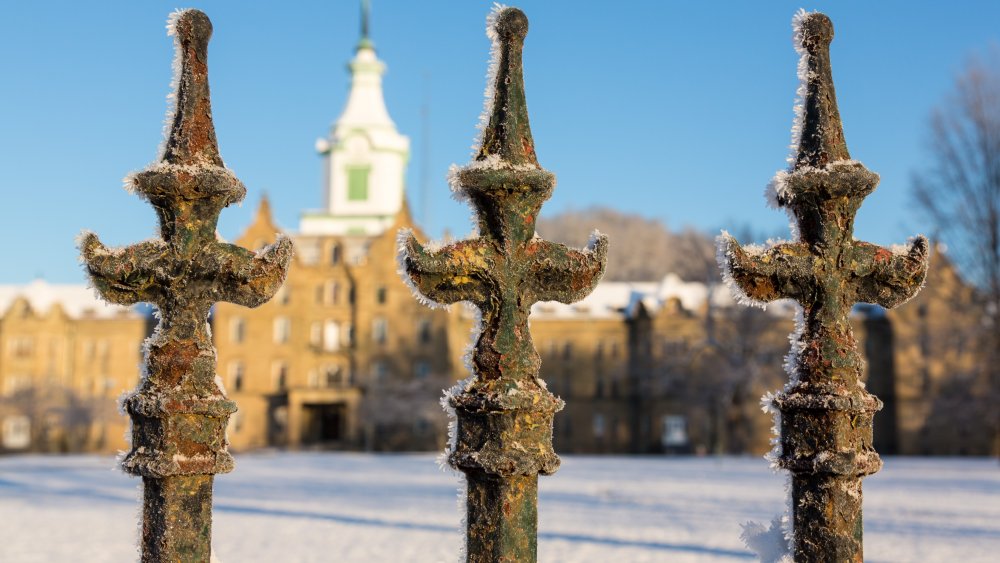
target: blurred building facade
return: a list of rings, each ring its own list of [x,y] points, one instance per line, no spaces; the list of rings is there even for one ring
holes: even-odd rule
[[[362,36],[350,65],[351,89],[343,112],[316,147],[323,159],[322,209],[304,212],[293,236],[295,255],[286,282],[275,298],[255,310],[222,303],[213,310],[212,325],[221,382],[240,408],[230,419],[229,439],[234,450],[263,447],[418,450],[441,448],[447,439],[446,418],[439,403],[442,390],[469,376],[464,359],[477,318],[472,308],[431,309],[419,303],[397,275],[397,231],[411,228],[424,238],[408,213],[404,184],[410,141],[398,132],[385,106],[381,82],[385,67],[367,36]],[[736,305],[722,284],[685,281],[671,275],[653,282],[602,282],[589,297],[576,304],[538,303],[532,309],[531,332],[542,359],[541,376],[567,406],[555,418],[554,440],[557,451],[569,453],[761,453],[770,448],[772,419],[760,409],[760,395],[783,386],[787,378],[782,368],[796,306],[774,303],[765,311]],[[28,285],[0,287],[0,451],[68,451],[125,449],[126,416],[117,413],[115,398],[138,383],[142,342],[150,325],[143,314],[102,303],[84,286],[54,286],[38,281]],[[911,303],[895,311],[858,307],[854,329],[869,365],[868,385],[887,405],[875,419],[877,448],[884,454],[990,454],[996,446],[995,431],[988,428],[991,389],[983,376],[980,316],[973,291],[939,251],[924,291]],[[254,250],[274,241],[279,231],[266,197],[237,243]]]
[[[82,285],[54,285],[38,280],[24,286],[0,286],[0,451],[110,451],[125,448],[127,419],[118,413],[117,399],[125,390],[135,388],[140,376],[141,346],[147,331],[146,318],[132,309],[110,305],[96,298],[92,290]]]

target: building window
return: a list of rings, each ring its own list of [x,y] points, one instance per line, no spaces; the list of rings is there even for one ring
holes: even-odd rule
[[[275,343],[279,344],[283,344],[288,342],[290,338],[291,324],[289,317],[278,317],[274,319],[273,328],[273,338]]]
[[[429,378],[430,373],[430,366],[429,362],[425,361],[417,361],[414,365],[414,377],[421,380]]]
[[[340,343],[340,327],[335,321],[329,320],[325,322],[323,332],[323,347],[325,351],[335,351],[339,349]]]
[[[9,343],[9,352],[15,357],[20,358],[24,358],[32,356],[34,351],[34,343],[32,337],[13,337]]]
[[[242,412],[238,411],[232,414],[229,420],[228,431],[234,433],[239,433],[243,426],[243,421]]]
[[[431,321],[425,317],[418,320],[417,324],[418,342],[422,344],[430,343],[432,338]]]
[[[350,347],[353,347],[355,343],[355,331],[354,326],[350,324],[346,324],[346,327],[344,332],[345,336],[345,344]]]
[[[330,253],[330,262],[333,266],[339,264],[342,258],[342,249],[340,243],[335,243],[332,247]]]
[[[2,431],[2,443],[5,449],[22,449],[26,448],[30,445],[31,425],[29,417],[22,415],[8,416],[3,420]]]
[[[368,196],[370,166],[353,166],[347,168],[348,182],[348,201],[366,201]]]
[[[328,305],[336,305],[339,298],[339,284],[335,281],[328,281],[326,284],[326,288],[324,294],[324,303]]]
[[[661,442],[664,447],[678,447],[687,445],[688,441],[686,422],[686,417],[679,415],[665,415],[662,420],[663,425]]]
[[[604,437],[605,433],[605,419],[603,414],[599,413],[595,413],[593,416],[593,420],[592,424],[593,428],[593,433],[594,437],[600,439]]]
[[[353,286],[349,288],[348,295],[348,303],[353,305],[355,302],[356,296],[356,292],[354,287]]]
[[[324,386],[329,388],[341,386],[343,382],[343,368],[339,365],[334,364],[324,365],[322,371],[323,375],[322,380]]]
[[[323,331],[322,322],[317,321],[310,324],[310,345],[317,346],[321,345],[323,336]]]
[[[243,389],[244,371],[243,362],[235,361],[230,363],[229,370],[230,388],[235,392],[239,392]]]
[[[24,390],[29,389],[32,385],[32,379],[30,375],[10,375],[5,378],[3,391],[5,395],[12,395]]]
[[[288,367],[286,363],[282,361],[277,361],[272,366],[272,375],[275,389],[281,391],[286,389],[287,385],[288,371]]]
[[[240,343],[244,342],[246,329],[244,320],[238,316],[230,320],[230,341],[233,343]]]
[[[389,376],[389,371],[387,363],[383,360],[376,360],[372,365],[372,375],[375,382],[380,383],[386,382]]]
[[[380,344],[385,344],[388,338],[388,324],[386,318],[378,317],[373,320],[373,335],[372,337],[374,342]]]
[[[288,305],[290,302],[290,294],[291,292],[286,281],[279,289],[276,296],[276,300],[283,305]]]
[[[379,286],[376,291],[376,300],[378,304],[385,304],[387,299],[387,290],[385,286]]]

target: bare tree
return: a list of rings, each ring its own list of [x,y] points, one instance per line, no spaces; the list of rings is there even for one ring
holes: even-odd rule
[[[983,340],[981,344],[983,375],[989,388],[988,395],[994,405],[1000,402],[1000,48],[994,47],[984,56],[971,58],[956,78],[954,88],[942,104],[932,112],[929,125],[929,155],[927,167],[913,176],[913,192],[920,212],[932,222],[938,236],[949,245],[949,254],[978,289],[984,318],[983,327],[978,329]],[[994,410],[995,426],[994,447],[1000,455],[1000,415]]]
[[[577,247],[585,245],[588,231],[595,228],[608,235],[614,242],[609,248],[607,272],[605,279],[609,281],[655,281],[672,272],[685,280],[705,281],[706,276],[718,278],[718,270],[714,261],[715,252],[712,237],[699,231],[687,228],[679,232],[673,232],[661,221],[604,207],[593,207],[577,211],[573,210],[549,217],[539,218],[538,232],[546,238]],[[692,255],[707,256],[711,267],[706,269],[702,260],[691,260]]]

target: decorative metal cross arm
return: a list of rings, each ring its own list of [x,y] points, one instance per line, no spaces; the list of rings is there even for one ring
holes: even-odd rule
[[[576,250],[541,239],[535,233],[535,222],[543,202],[551,196],[556,177],[539,166],[530,130],[522,74],[522,52],[529,21],[519,9],[501,8],[489,16],[487,33],[493,40],[494,63],[481,142],[472,163],[452,173],[453,190],[474,207],[480,235],[433,251],[419,244],[410,232],[401,232],[400,243],[404,274],[420,296],[441,304],[469,301],[481,311],[481,327],[471,355],[472,376],[447,394],[446,400],[457,422],[447,461],[467,476],[467,561],[535,561],[537,540],[537,475],[555,473],[560,462],[551,445],[553,416],[563,405],[539,379],[540,359],[532,343],[527,321],[532,303],[549,299],[571,304],[589,294],[604,274],[607,246],[607,237],[595,234],[586,250]]]
[[[226,424],[237,405],[226,397],[216,373],[216,356],[206,319],[213,304],[221,300],[255,308],[267,301],[283,283],[292,253],[291,241],[281,235],[274,244],[256,252],[216,241],[216,226],[221,209],[244,198],[247,189],[224,165],[219,153],[211,113],[207,68],[207,48],[212,29],[210,19],[198,10],[175,12],[168,25],[177,49],[176,106],[160,161],[127,179],[129,187],[155,207],[162,237],[119,249],[107,249],[92,232],[83,234],[81,247],[86,269],[98,292],[110,302],[128,305],[143,301],[156,304],[160,319],[153,337],[147,341],[145,374],[137,390],[123,401],[132,422],[131,450],[122,460],[123,471],[143,477],[142,561],[209,561],[211,550],[211,511],[213,474],[232,471],[233,461],[227,450]]]
[[[786,365],[791,379],[782,392],[768,401],[780,412],[780,449],[775,463],[791,472],[795,561],[862,561],[861,478],[881,469],[881,460],[872,445],[873,415],[883,404],[860,383],[863,366],[848,317],[855,302],[869,302],[891,309],[917,294],[928,268],[928,245],[925,237],[918,237],[906,248],[891,250],[853,239],[854,217],[864,198],[874,190],[880,177],[849,157],[835,96],[829,52],[834,30],[829,17],[819,13],[800,13],[796,18],[796,38],[802,58],[803,103],[797,150],[789,172],[780,172],[770,188],[775,203],[789,211],[798,230],[796,242],[777,244],[766,249],[744,248],[725,232],[720,238],[720,256],[725,275],[736,292],[758,304],[789,297],[802,306],[803,320]]]

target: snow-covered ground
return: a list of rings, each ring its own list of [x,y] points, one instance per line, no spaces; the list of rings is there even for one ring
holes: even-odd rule
[[[256,453],[237,456],[237,471],[216,478],[214,547],[221,562],[373,561],[456,561],[462,540],[455,494],[461,478],[439,470],[432,455],[376,455],[333,453]],[[784,476],[773,474],[761,458],[564,457],[562,469],[554,476],[541,478],[539,558],[548,562],[745,561],[753,558],[740,541],[741,523],[752,520],[768,523],[784,506]],[[135,560],[138,481],[113,470],[110,457],[0,457],[0,562],[118,562]],[[996,561],[1000,550],[1000,467],[994,459],[888,459],[882,472],[865,480],[865,540],[867,561]]]

